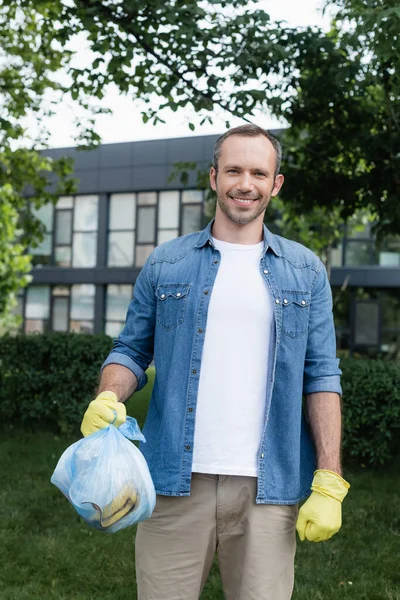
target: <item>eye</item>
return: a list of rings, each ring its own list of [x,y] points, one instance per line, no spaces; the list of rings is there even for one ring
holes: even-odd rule
[[[265,177],[266,175],[266,174],[260,171],[258,171],[255,173],[257,177]]]
[[[229,173],[238,173],[238,170],[236,169],[230,169],[226,172]]]

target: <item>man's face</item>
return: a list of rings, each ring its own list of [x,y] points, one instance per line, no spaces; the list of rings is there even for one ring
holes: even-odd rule
[[[276,157],[275,150],[269,140],[263,136],[250,137],[233,135],[223,142],[218,163],[218,172],[212,167],[210,173],[210,183],[213,190],[217,192],[217,211],[219,210],[234,223],[240,225],[245,225],[259,218],[261,222],[271,197],[277,195],[283,183],[283,175],[278,175],[275,179]]]

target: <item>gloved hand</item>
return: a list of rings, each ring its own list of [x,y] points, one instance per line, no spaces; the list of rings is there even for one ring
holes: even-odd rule
[[[312,493],[300,509],[296,525],[296,528],[301,541],[307,540],[317,542],[326,540],[330,538],[339,531],[342,523],[341,504],[347,493],[351,485],[335,472],[327,470],[315,470],[314,477],[311,487]]]
[[[110,391],[103,391],[90,403],[84,415],[81,426],[81,432],[86,437],[100,429],[104,428],[112,424],[117,428],[126,421],[126,409],[124,404],[117,401],[117,397],[115,393]]]

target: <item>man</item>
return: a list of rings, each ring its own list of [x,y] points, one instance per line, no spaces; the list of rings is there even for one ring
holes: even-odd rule
[[[262,223],[270,198],[277,195],[285,179],[280,173],[281,150],[278,141],[260,127],[246,125],[227,131],[216,143],[209,183],[217,195],[216,217],[206,229],[163,244],[155,249],[139,275],[125,325],[103,367],[98,397],[89,405],[81,427],[85,436],[113,421],[116,427],[126,419],[123,402],[146,383],[145,371],[154,356],[157,375],[143,433],[148,441],[142,447],[158,496],[153,516],[138,526],[136,541],[136,569],[139,600],[198,600],[216,551],[226,600],[289,600],[293,587],[296,521],[301,540],[325,541],[341,527],[341,503],[350,485],[341,477],[340,452],[340,371],[336,357],[331,292],[325,269],[319,259],[304,246],[272,234]],[[302,395],[306,395],[306,415],[302,407]],[[298,513],[298,503],[310,495]]]

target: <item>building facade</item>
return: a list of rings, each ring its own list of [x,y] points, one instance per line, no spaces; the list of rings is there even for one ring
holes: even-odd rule
[[[197,170],[209,169],[216,136],[194,136],[183,138],[103,145],[93,151],[80,151],[70,148],[47,151],[52,157],[69,156],[74,158],[78,189],[76,195],[60,197],[56,206],[48,205],[36,212],[46,226],[46,235],[40,247],[32,250],[34,257],[33,282],[21,295],[18,310],[23,318],[24,332],[65,331],[103,333],[116,337],[122,328],[136,278],[145,261],[155,246],[178,236],[203,228],[208,220],[204,212],[204,190],[196,189],[196,174],[193,170],[184,186],[178,178],[170,180],[178,162],[195,162]],[[400,359],[400,237],[388,239],[379,248],[367,225],[354,238],[344,235],[341,244],[334,250],[331,277],[338,346],[339,352]]]

